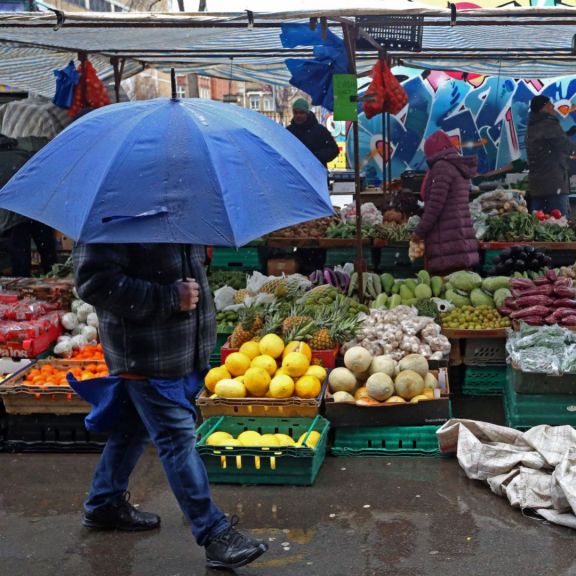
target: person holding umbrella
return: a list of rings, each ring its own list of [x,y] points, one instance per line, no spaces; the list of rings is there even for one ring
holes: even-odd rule
[[[207,567],[234,569],[256,560],[268,546],[237,530],[237,518],[228,519],[212,500],[206,470],[196,448],[194,397],[202,382],[216,339],[215,311],[204,268],[206,245],[240,246],[272,231],[333,213],[327,188],[325,169],[282,127],[257,113],[206,100],[178,100],[175,96],[175,80],[173,76],[173,98],[116,104],[89,113],[52,141],[0,191],[0,206],[40,220],[77,241],[73,255],[79,296],[96,306],[105,357],[111,377],[80,382],[68,375],[69,384],[94,407],[85,421],[88,430],[110,434],[85,503],[84,525],[90,529],[149,530],[161,525],[158,515],[138,511],[129,501],[128,484],[132,472],[149,439],[154,443],[173,492],[192,529],[196,542],[205,547]],[[276,194],[281,185],[286,194]]]

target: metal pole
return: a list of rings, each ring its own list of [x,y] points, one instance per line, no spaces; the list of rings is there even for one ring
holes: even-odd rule
[[[353,146],[354,156],[355,190],[356,226],[356,253],[355,270],[358,274],[358,289],[360,302],[364,302],[364,292],[363,273],[365,270],[365,263],[363,257],[363,246],[362,229],[361,206],[362,208],[361,195],[360,160],[359,141],[359,134],[358,121],[353,121]],[[344,37],[348,55],[349,63],[350,73],[356,75],[356,60],[355,45],[358,32],[357,26],[343,26]]]

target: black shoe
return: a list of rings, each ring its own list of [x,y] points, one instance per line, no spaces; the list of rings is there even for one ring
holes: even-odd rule
[[[160,518],[157,514],[142,512],[138,511],[129,501],[130,497],[130,493],[126,492],[123,498],[116,503],[99,509],[91,513],[84,513],[83,526],[96,530],[114,530],[127,531],[131,532],[152,530],[160,527]]]
[[[247,565],[255,560],[268,550],[268,545],[260,541],[254,540],[238,531],[236,528],[239,518],[235,516],[231,520],[230,526],[226,529],[215,536],[206,547],[206,563],[208,568],[223,569],[235,569]]]

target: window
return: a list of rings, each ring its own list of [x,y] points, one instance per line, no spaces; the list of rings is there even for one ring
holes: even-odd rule
[[[252,110],[260,111],[260,97],[257,95],[252,95],[250,96],[249,97],[249,108]]]
[[[87,5],[86,0],[68,0],[68,3],[78,6],[84,9],[86,9]]]
[[[199,98],[204,99],[211,99],[211,92],[210,88],[204,87],[199,87]]]
[[[112,12],[112,5],[106,0],[90,0],[90,10],[98,12]]]
[[[270,96],[265,96],[263,100],[263,108],[265,112],[273,112],[275,107],[274,106],[274,101],[272,97]]]
[[[187,96],[186,86],[184,85],[177,84],[176,89],[177,98],[179,99],[186,98]]]

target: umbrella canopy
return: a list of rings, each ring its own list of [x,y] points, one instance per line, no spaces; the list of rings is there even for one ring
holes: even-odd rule
[[[184,243],[229,246],[240,246],[271,231],[334,213],[327,191],[327,171],[308,150],[284,128],[260,114],[232,105],[197,99],[185,100],[157,99],[108,106],[90,113],[71,125],[27,163],[0,192],[0,206],[42,222],[81,242],[90,243]]]

